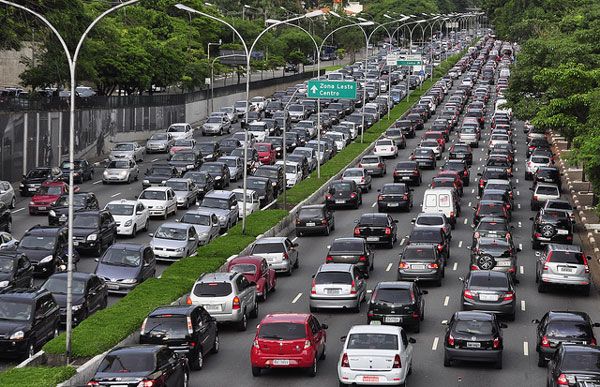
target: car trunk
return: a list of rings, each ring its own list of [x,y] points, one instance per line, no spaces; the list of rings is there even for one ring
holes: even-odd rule
[[[395,351],[364,349],[352,349],[347,351],[350,368],[352,370],[363,371],[388,371],[392,369],[395,357]]]

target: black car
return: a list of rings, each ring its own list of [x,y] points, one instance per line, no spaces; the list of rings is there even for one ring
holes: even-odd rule
[[[482,236],[477,239],[475,244],[471,248],[470,270],[491,270],[505,272],[510,274],[516,283],[517,257],[517,253],[522,250],[514,246],[512,238],[508,239],[502,236],[497,237],[484,237]]]
[[[505,218],[487,217],[482,217],[479,221],[478,225],[474,228],[472,246],[476,245],[478,239],[482,237],[493,237],[499,239],[504,238],[508,240],[512,238],[511,234],[511,230],[512,226],[509,226],[508,222]]]
[[[250,173],[257,167],[259,163],[258,158],[258,152],[255,148],[251,147],[247,149],[246,161],[247,169],[248,173]],[[236,156],[243,160],[244,160],[244,147],[240,147],[233,150],[230,154],[230,156]]]
[[[428,290],[421,290],[418,282],[398,281],[393,282],[382,282],[378,283],[373,291],[368,307],[367,318],[367,323],[371,325],[371,321],[378,321],[382,324],[387,325],[397,325],[412,328],[415,333],[420,333],[420,325],[424,318],[425,306],[425,301],[423,295],[428,294]]]
[[[194,370],[199,370],[203,368],[204,357],[210,353],[217,353],[219,349],[219,337],[216,319],[211,316],[201,305],[173,305],[159,307],[153,310],[144,321],[140,333],[140,344],[148,344],[165,345],[177,353],[187,357],[190,368]]]
[[[452,145],[449,150],[449,160],[464,160],[468,166],[471,166],[473,161],[472,149],[471,149],[470,145],[463,143],[458,143]]]
[[[2,202],[0,202],[0,230],[7,231],[5,232],[11,233],[12,231],[12,213],[9,207],[6,203]]]
[[[68,236],[67,229],[63,227],[45,226],[36,225],[25,232],[18,245],[16,251],[27,256],[34,268],[34,274],[39,275],[50,275],[59,270],[63,271],[66,270],[68,242]],[[75,265],[79,260],[79,255],[75,250],[73,260]]]
[[[48,215],[48,224],[51,226],[58,226],[63,225],[67,222],[68,212],[69,194],[64,194],[60,196],[58,200],[51,205]],[[73,194],[73,210],[74,212],[82,210],[99,210],[99,203],[94,192],[79,192]]]
[[[75,183],[82,183],[88,180],[92,180],[94,173],[93,167],[89,164],[87,160],[83,159],[74,160],[73,165],[73,178]],[[69,180],[70,168],[70,162],[66,161],[63,161],[60,166],[62,173],[62,180],[66,182],[70,181]]]
[[[73,272],[72,277],[72,320],[74,325],[78,324],[96,311],[106,308],[108,300],[108,292],[107,287],[104,281],[94,274],[79,272]],[[67,286],[67,273],[57,273],[50,276],[41,287],[51,293],[60,308],[60,312],[61,324],[66,324]]]
[[[314,205],[308,205],[302,206],[296,214],[295,225],[296,235],[301,237],[308,233],[324,233],[325,235],[329,235],[331,231],[335,229],[335,225],[334,212],[324,204],[318,204]]]
[[[190,150],[184,150],[177,152],[169,157],[168,164],[176,169],[178,176],[182,176],[186,172],[189,170],[194,170],[199,169],[203,162],[202,156],[198,153],[194,151]]]
[[[374,266],[374,254],[369,246],[363,238],[336,238],[328,248],[328,252],[324,263],[341,263],[354,264],[361,272],[365,278],[369,278],[369,272],[373,270]]]
[[[226,163],[222,162],[214,161],[209,162],[205,162],[200,168],[200,172],[205,172],[211,175],[214,179],[214,189],[223,189],[229,186],[231,180],[230,171]]]
[[[478,196],[481,196],[483,191],[487,184],[487,180],[494,179],[509,180],[510,178],[508,174],[506,169],[502,168],[488,167],[484,167],[484,171],[476,175],[480,176],[478,184]]]
[[[189,368],[187,359],[166,346],[162,345],[132,345],[115,348],[111,350],[106,354],[88,385],[93,386],[105,386],[114,385],[114,380],[126,387],[147,386],[173,386],[180,387],[187,386],[189,379]],[[130,384],[128,380],[133,380]],[[129,376],[135,376],[130,379]]]
[[[202,199],[206,193],[211,191],[211,190],[215,189],[215,182],[214,177],[210,174],[206,172],[202,171],[187,171],[183,177],[183,178],[190,179],[196,186],[198,190],[198,200]]]
[[[144,189],[153,186],[164,186],[167,180],[178,177],[179,175],[178,171],[174,166],[164,163],[156,163],[149,167],[146,171],[142,182],[142,186]]]
[[[413,152],[410,157],[410,159],[416,162],[420,168],[424,168],[435,169],[436,165],[436,157],[434,152],[432,149],[424,148],[417,147]]]
[[[494,217],[503,218],[510,222],[510,216],[507,210],[503,201],[493,200],[480,200],[477,207],[473,207],[475,210],[473,217],[473,225],[477,226],[481,218],[486,217]]]
[[[405,119],[410,121],[414,124],[415,130],[423,130],[424,128],[424,121],[422,116],[418,113],[409,113],[405,118]]]
[[[346,180],[346,181],[338,180],[340,181],[335,181],[330,184],[325,195],[325,203],[329,209],[351,206],[356,209],[362,204],[362,191],[355,181]]]
[[[73,223],[73,246],[80,252],[92,253],[96,256],[100,256],[104,250],[115,242],[117,234],[117,228],[116,223],[110,211],[106,210],[90,210],[86,211],[80,211],[74,214]]]
[[[457,360],[471,362],[490,362],[494,363],[496,368],[501,369],[502,365],[503,340],[502,329],[507,328],[506,324],[498,322],[497,317],[493,314],[483,312],[469,311],[459,311],[454,314],[448,323],[448,327],[444,339],[444,367],[450,367]]]
[[[44,289],[30,288],[32,289],[14,289],[0,294],[0,319],[2,323],[0,327],[0,358],[19,359],[32,357],[46,342],[59,335],[60,314],[59,308],[51,293]]]
[[[266,137],[264,142],[266,143],[270,143],[275,151],[276,153],[276,157],[278,158],[282,158],[283,154],[283,137],[271,136],[270,137]],[[289,148],[286,148],[286,152],[290,152]],[[286,136],[286,141],[288,140]]]
[[[418,281],[424,282],[433,281],[439,288],[445,275],[445,259],[441,253],[434,244],[407,245],[399,255],[399,260],[397,276],[397,280]]]
[[[406,138],[414,138],[416,135],[415,130],[416,132],[416,123],[410,120],[402,119],[397,121],[396,121],[394,125],[395,128],[399,128]]]
[[[254,176],[263,177],[269,178],[272,182],[274,195],[276,198],[285,188],[285,183],[284,181],[285,177],[285,173],[282,165],[260,165],[253,174]]]
[[[550,145],[545,138],[534,138],[528,143],[527,154],[527,158],[529,158],[532,153],[538,148],[543,149],[551,149]]]
[[[538,354],[538,366],[542,367],[546,366],[547,362],[553,358],[559,347],[562,343],[588,345],[596,345],[596,339],[593,332],[593,327],[600,327],[600,323],[593,323],[587,313],[576,311],[549,311],[543,316],[541,320],[535,319],[531,322],[537,324],[536,335],[536,351]]]
[[[33,287],[33,273],[34,269],[29,260],[24,254],[13,251],[4,250],[0,250],[0,292],[1,292],[14,288],[29,288]]]
[[[441,253],[444,258],[444,263],[445,265],[450,256],[450,242],[442,228],[436,227],[418,227],[413,229],[411,233],[408,237],[407,245],[425,245],[432,244],[436,246],[437,250]]]
[[[224,155],[228,155],[235,149],[242,146],[241,142],[237,139],[233,138],[226,138],[219,141],[219,146],[222,154]]]
[[[462,300],[462,310],[476,310],[494,313],[500,315],[506,316],[510,321],[514,321],[516,312],[516,290],[511,276],[507,273],[495,271],[486,270],[484,271],[471,271],[463,281]]]
[[[555,184],[559,187],[559,191],[562,191],[562,185],[561,174],[558,167],[538,167],[532,178],[533,180],[533,186],[540,182],[545,183]]]
[[[200,150],[202,155],[205,162],[210,162],[215,161],[223,155],[221,151],[218,143],[214,142],[215,143],[198,143],[197,145]]]
[[[498,201],[502,203],[510,217],[512,215],[513,205],[513,199],[507,190],[501,189],[491,189],[486,187],[483,192],[480,198],[481,201]]]
[[[62,179],[62,173],[61,169],[54,167],[38,167],[28,171],[26,175],[24,175],[19,188],[20,194],[22,196],[33,196],[44,181],[49,180]]]
[[[354,236],[357,237],[363,238],[370,244],[381,244],[385,245],[389,248],[392,248],[397,240],[397,220],[392,219],[390,215],[383,213],[367,213],[369,214],[364,214],[355,222],[357,223],[354,229]]]
[[[379,212],[386,212],[398,210],[409,211],[413,206],[413,200],[412,195],[413,189],[409,188],[406,183],[388,183],[378,190],[377,205]]]
[[[271,179],[265,177],[251,176],[247,176],[247,188],[256,191],[260,201],[260,206],[261,208],[272,202],[275,198],[273,186]]]
[[[422,178],[419,165],[416,161],[402,161],[397,164],[393,172],[394,181],[395,183],[402,182],[407,184],[419,186],[422,182]]]
[[[596,386],[600,384],[600,347],[593,345],[569,344],[564,344],[559,346],[558,350],[554,357],[550,362],[548,366],[546,385],[550,387],[569,386],[592,386]]]
[[[469,167],[465,160],[455,159],[450,159],[442,166],[441,170],[448,171],[453,171],[458,173],[461,178],[464,187],[470,186],[470,172]]]
[[[540,249],[543,244],[554,243],[572,244],[573,240],[573,223],[569,214],[563,211],[547,210],[542,209],[537,214],[535,218],[533,217],[529,219],[533,221],[532,232],[532,249]]]

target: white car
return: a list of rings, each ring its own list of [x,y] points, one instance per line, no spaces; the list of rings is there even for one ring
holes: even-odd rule
[[[286,161],[286,188],[290,188],[302,180],[302,168],[298,162],[290,161]],[[279,160],[274,164],[283,166],[283,160]]]
[[[117,235],[124,235],[134,237],[139,230],[147,231],[149,222],[149,210],[141,201],[121,199],[109,202],[105,207],[105,209],[110,211],[114,219],[117,226]]]
[[[249,215],[260,210],[260,200],[256,191],[247,188],[246,193],[246,215]],[[232,191],[235,195],[238,202],[239,211],[238,218],[244,218],[243,199],[243,189],[239,188]]]
[[[537,171],[539,167],[549,167],[553,165],[551,158],[546,156],[536,155],[532,155],[529,159],[526,164],[526,168],[525,179],[530,181],[533,177],[533,176]]]
[[[189,139],[193,137],[194,131],[190,124],[186,123],[175,123],[170,125],[166,132],[171,134],[175,140],[183,138]]]
[[[264,142],[265,139],[269,132],[266,122],[258,121],[254,121],[249,124],[247,129],[248,133],[248,135],[252,134],[254,138],[255,138],[257,142]]]
[[[434,153],[437,160],[441,159],[442,153],[442,148],[440,144],[434,139],[427,139],[421,141],[419,146],[420,148],[431,149]]]
[[[373,150],[373,154],[377,156],[386,157],[391,157],[396,158],[398,155],[398,148],[396,145],[394,140],[390,139],[381,139],[376,141],[375,146]]]
[[[159,216],[165,219],[171,214],[175,214],[177,209],[177,202],[175,193],[172,188],[161,186],[159,187],[150,187],[145,189],[139,196],[138,200],[142,202],[149,210],[149,216]]]
[[[246,139],[246,134],[247,132],[248,141],[248,145],[247,143],[248,148],[253,148],[255,143],[256,143],[256,140],[253,134],[249,132],[242,131],[234,133],[231,137],[232,138],[236,139],[241,142],[241,147],[245,147],[246,146],[245,137]]]
[[[356,139],[358,135],[358,130],[356,125],[354,122],[346,121],[342,121],[338,124],[341,125],[343,125],[349,128],[352,140]]]
[[[491,134],[488,146],[493,149],[496,145],[501,144],[509,144],[510,142],[510,136],[509,136],[505,134],[501,134],[497,133],[498,134]]]
[[[251,99],[250,103],[253,108],[258,111],[262,111],[265,109],[267,101],[264,96],[256,96]]]
[[[407,336],[403,328],[389,325],[358,325],[352,327],[345,338],[343,348],[338,363],[338,376],[340,386],[347,385],[405,385],[406,379],[411,370],[413,358],[413,344],[415,340]]]
[[[346,134],[341,132],[330,131],[325,134],[324,137],[329,138],[333,141],[338,152],[345,148],[347,140]]]
[[[119,160],[114,160],[110,161],[103,173],[102,181],[104,185],[105,184],[116,182],[123,182],[130,183],[135,180],[137,181],[139,177],[139,168],[135,162],[131,159],[121,159]]]
[[[235,123],[238,121],[238,117],[236,113],[235,108],[231,106],[226,106],[228,107],[221,107],[220,111],[226,114],[229,119],[232,122],[230,123]]]
[[[143,161],[144,151],[145,153],[145,147],[141,146],[136,142],[120,142],[115,144],[115,145],[109,154],[109,161],[127,159],[132,159],[137,162],[138,161]]]

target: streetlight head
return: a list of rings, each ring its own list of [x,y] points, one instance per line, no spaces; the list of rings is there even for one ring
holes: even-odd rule
[[[329,14],[333,15],[335,17],[340,18],[341,16],[335,12],[333,11],[329,11]]]
[[[357,19],[358,20],[362,22],[367,22],[368,20],[364,18],[360,17],[356,17]]]
[[[175,5],[175,7],[181,10],[189,12],[197,13],[198,11],[188,6],[179,3]]]
[[[384,17],[389,19],[393,19],[391,16],[386,13],[383,14]]]
[[[280,20],[272,19],[267,19],[266,21],[265,19],[265,24],[274,24],[281,23],[281,21]]]
[[[372,21],[366,21],[364,22],[358,23],[358,25],[363,26],[372,26],[376,24]]]
[[[324,12],[323,11],[319,9],[305,14],[304,17],[309,18],[320,16],[324,14]]]
[[[246,4],[244,4],[243,7],[248,9],[252,8],[252,7]]]

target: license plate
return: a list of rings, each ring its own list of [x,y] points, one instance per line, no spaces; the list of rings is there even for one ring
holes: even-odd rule
[[[339,199],[334,201],[336,202],[334,203],[339,204],[344,204],[346,201],[342,199],[341,200]]]
[[[498,295],[488,294],[480,294],[479,297],[481,301],[497,301],[498,299]]]
[[[557,230],[557,235],[567,235],[569,233],[568,230],[559,230],[561,229]]]
[[[37,191],[37,188],[33,187],[35,188],[28,188],[28,191],[33,192]]]
[[[379,241],[379,237],[368,237],[366,239],[368,242],[372,242]]]
[[[384,320],[385,322],[390,323],[398,323],[402,322],[402,318],[400,317],[385,317]]]
[[[574,273],[575,271],[575,269],[567,267],[558,267],[558,271],[561,273]]]
[[[388,205],[387,203],[388,207],[398,207],[399,205],[399,203],[388,203]]]
[[[410,265],[411,269],[419,270],[423,270],[425,269],[425,265]]]
[[[375,376],[367,375],[368,376],[363,376],[362,379],[363,382],[379,382],[380,379],[379,376]]]
[[[286,359],[276,359],[272,361],[273,366],[274,365],[281,366],[286,366],[290,364],[290,361]]]
[[[410,177],[408,176],[404,176],[403,175],[402,180],[410,180]]]
[[[316,223],[312,222],[308,222],[310,223],[306,223],[306,226],[316,226]]]
[[[381,325],[381,321],[377,320],[371,320],[370,323],[370,325]]]
[[[79,242],[77,241],[73,241],[73,245],[76,246],[80,245],[79,244]]]
[[[38,210],[45,210],[48,208],[46,207],[38,207]]]
[[[481,343],[477,342],[467,342],[467,348],[479,348],[481,347]]]
[[[501,267],[507,267],[511,265],[511,262],[509,261],[497,261],[497,262],[496,266]]]
[[[210,311],[221,311],[222,309],[221,305],[204,305],[205,310]]]
[[[107,287],[109,290],[118,290],[119,288],[119,286],[118,285],[108,284]]]
[[[326,289],[326,293],[330,295],[335,295],[340,294],[340,289]]]

